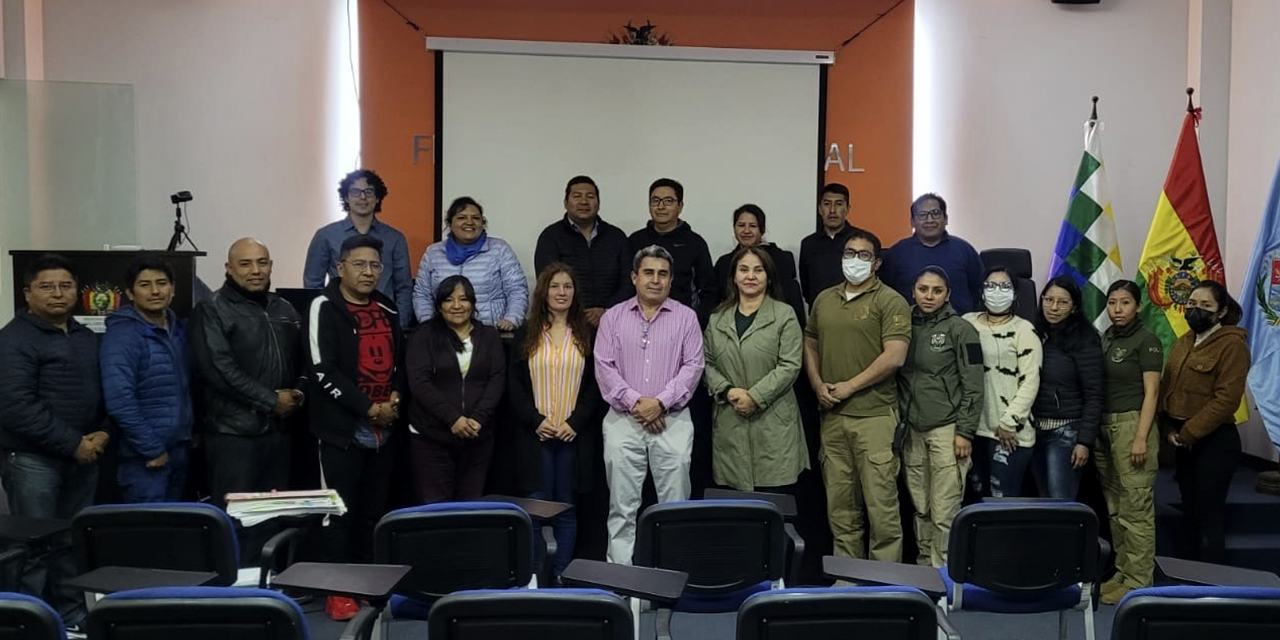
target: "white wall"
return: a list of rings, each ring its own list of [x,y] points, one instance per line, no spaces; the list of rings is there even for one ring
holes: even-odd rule
[[[135,87],[140,242],[149,248],[164,248],[172,231],[173,211],[167,196],[179,190],[192,190],[196,200],[189,205],[192,239],[210,255],[200,265],[200,275],[215,289],[221,282],[225,250],[234,239],[248,234],[261,238],[271,249],[276,265],[273,281],[278,286],[299,286],[306,247],[315,228],[342,215],[336,200],[336,181],[355,164],[359,125],[347,55],[347,0],[113,0],[109,2],[43,0],[44,70],[46,80],[129,83]]]
[[[1228,204],[1225,243],[1227,247],[1227,275],[1231,291],[1240,293],[1246,268],[1280,157],[1280,68],[1275,50],[1275,32],[1280,23],[1280,4],[1272,0],[1235,0],[1232,7],[1231,52],[1230,113],[1227,191]],[[1253,412],[1250,423],[1241,429],[1245,451],[1277,459],[1276,451],[1262,431],[1257,414]]]
[[[1090,96],[1100,95],[1099,114],[1105,125],[1102,142],[1125,272],[1132,276],[1162,187],[1184,112],[1187,68],[1188,6],[1184,0],[1104,0],[1100,5],[1073,7],[1042,0],[916,0],[914,191],[937,191],[949,200],[951,230],[980,247],[1024,247],[1032,250],[1036,280],[1043,283],[1082,150],[1082,126],[1089,114]]]
[[[1206,180],[1230,288],[1238,292],[1280,152],[1280,75],[1273,37],[1280,20],[1280,3],[1273,0],[1104,0],[1098,5],[1074,7],[1042,1],[974,0],[916,0],[914,191],[937,191],[949,199],[952,231],[982,247],[1017,246],[1032,250],[1037,281],[1045,278],[1081,150],[1081,126],[1088,114],[1090,95],[1100,95],[1100,117],[1104,121],[1103,148],[1126,275],[1133,276],[1169,164],[1184,111],[1186,86],[1198,86],[1196,103],[1205,110],[1199,134]],[[1255,414],[1241,429],[1246,452],[1263,457],[1277,457]]]

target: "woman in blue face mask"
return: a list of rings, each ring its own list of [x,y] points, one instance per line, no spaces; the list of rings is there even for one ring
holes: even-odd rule
[[[972,448],[972,465],[968,480],[972,491],[977,496],[1019,497],[1035,443],[1035,430],[1031,425],[1031,407],[1039,387],[1042,347],[1031,323],[1014,313],[1016,294],[1012,273],[1001,267],[987,270],[981,294],[984,310],[970,313],[963,317],[976,328],[983,353],[984,373],[983,406]]]
[[[1178,555],[1188,559],[1217,563],[1224,562],[1226,499],[1232,476],[1241,458],[1241,444],[1234,417],[1244,392],[1246,379],[1251,363],[1245,330],[1236,326],[1241,317],[1241,308],[1220,283],[1205,280],[1194,289],[1186,306],[1185,318],[1190,330],[1177,339],[1170,349],[1161,382],[1159,401],[1159,425],[1168,443],[1176,448],[1176,477],[1182,497],[1182,521]]]

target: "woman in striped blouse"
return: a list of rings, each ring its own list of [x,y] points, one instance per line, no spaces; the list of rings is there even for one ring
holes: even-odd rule
[[[594,443],[599,426],[601,399],[595,380],[590,327],[577,293],[577,281],[571,268],[562,263],[551,263],[538,276],[526,324],[517,331],[509,374],[508,393],[521,443],[518,449],[520,487],[532,497],[573,504],[577,488],[590,488]],[[573,509],[559,515],[553,523],[557,546],[554,562],[555,575],[559,576],[573,557],[577,524]]]

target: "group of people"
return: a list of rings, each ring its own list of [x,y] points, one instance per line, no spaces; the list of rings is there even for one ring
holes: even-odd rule
[[[447,237],[427,249],[412,279],[404,235],[376,217],[389,190],[375,172],[360,169],[343,178],[337,192],[348,217],[317,231],[307,254],[305,284],[323,290],[302,313],[270,290],[273,264],[265,244],[247,237],[228,249],[225,282],[184,321],[170,309],[176,284],[172,268],[157,256],[140,256],[126,273],[128,305],[113,313],[101,338],[71,318],[78,292],[74,267],[56,254],[33,260],[22,278],[27,307],[0,331],[1,474],[13,514],[68,518],[92,502],[99,456],[111,445],[119,452],[118,483],[130,503],[180,499],[192,440],[201,439],[210,495],[220,505],[228,493],[286,488],[290,435],[284,420],[300,410],[319,449],[320,486],[337,490],[350,510],[321,529],[326,560],[370,561],[374,525],[387,509],[393,450],[408,448],[415,497],[421,504],[481,497],[498,433],[513,433],[521,486],[529,495],[573,504],[602,462],[609,492],[607,558],[630,563],[644,482],[651,473],[659,501],[689,499],[694,431],[710,428],[712,481],[739,490],[790,492],[810,463],[801,398],[815,398],[820,412],[819,464],[836,555],[901,562],[903,539],[897,482],[902,468],[914,510],[919,564],[944,565],[949,526],[966,495],[1019,496],[1031,475],[1040,495],[1075,500],[1084,467],[1092,456],[1103,486],[1117,553],[1117,573],[1102,589],[1106,602],[1151,582],[1154,538],[1153,487],[1160,444],[1176,447],[1187,557],[1221,562],[1226,489],[1241,452],[1233,416],[1250,362],[1238,306],[1218,282],[1201,282],[1185,307],[1190,331],[1167,354],[1138,318],[1140,291],[1131,281],[1116,282],[1108,293],[1109,330],[1100,335],[1081,312],[1081,290],[1072,278],[1054,278],[1042,289],[1034,322],[1016,316],[1017,277],[998,264],[985,268],[971,244],[947,233],[946,200],[928,193],[911,204],[912,235],[886,250],[875,235],[848,223],[849,193],[842,184],[825,185],[818,201],[819,230],[802,241],[799,259],[765,240],[766,213],[749,203],[731,213],[736,248],[713,263],[704,240],[681,218],[684,186],[664,177],[649,187],[650,224],[629,236],[600,218],[600,189],[590,177],[576,176],[565,185],[564,215],[538,236],[533,293],[510,245],[489,235],[482,206],[472,198],[455,199],[446,212]],[[72,567],[66,555],[48,562],[49,596],[71,625],[84,617],[78,595],[59,586]],[[577,526],[572,509],[555,520],[557,575],[572,559]],[[23,579],[31,593],[45,594],[43,567],[31,566]],[[327,610],[337,619],[355,614],[355,602],[331,597]],[[693,408],[710,406],[708,425]]]

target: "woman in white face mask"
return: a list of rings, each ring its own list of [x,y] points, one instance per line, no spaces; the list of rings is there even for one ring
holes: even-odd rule
[[[1032,457],[1036,431],[1030,423],[1031,406],[1037,395],[1042,357],[1042,346],[1031,323],[1014,314],[1016,297],[1013,275],[1004,267],[993,267],[987,271],[981,293],[984,310],[964,315],[977,331],[983,352],[984,374],[984,404],[976,434],[972,444],[972,465],[969,477],[970,488],[977,496],[1018,497]]]

